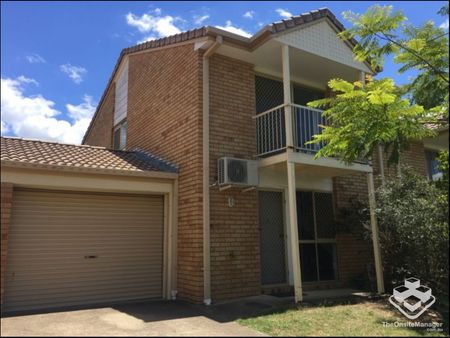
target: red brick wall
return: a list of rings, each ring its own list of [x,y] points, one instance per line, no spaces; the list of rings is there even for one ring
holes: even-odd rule
[[[10,183],[3,183],[2,181],[1,186],[1,249],[1,292],[0,303],[3,304],[4,285],[7,261],[8,243],[8,233],[10,221],[12,205],[13,185]]]
[[[127,148],[138,147],[171,161],[179,166],[178,254],[178,298],[199,302],[203,302],[203,255],[202,172],[202,62],[201,54],[194,51],[193,43],[181,46],[157,50],[151,52],[131,55],[129,61],[128,117]]]
[[[400,164],[408,166],[419,174],[427,176],[427,169],[426,164],[425,149],[423,143],[415,142],[411,142],[408,148],[402,152],[400,159]],[[388,154],[384,152],[383,153],[384,170],[386,176],[393,176],[397,174],[397,165],[388,165]],[[375,152],[373,161],[374,169],[374,175],[380,175],[379,167],[378,152]]]
[[[337,249],[340,280],[348,281],[362,273],[366,274],[366,267],[367,263],[373,264],[373,247],[356,236],[349,234],[342,234],[337,237]],[[367,180],[366,174],[354,174],[345,176],[337,177],[333,180],[334,186],[335,202],[337,208],[347,208],[351,206],[349,199],[357,199],[363,202],[367,203],[368,199]],[[421,143],[416,142],[412,142],[409,148],[402,153],[401,158],[401,163],[409,166],[418,173],[425,176],[427,175],[424,147]],[[383,154],[385,176],[387,177],[398,174],[396,166],[387,166],[387,154]],[[378,153],[375,151],[373,162],[375,182],[377,186],[380,181],[378,176],[380,172],[379,168]]]
[[[210,189],[211,256],[211,284],[213,301],[228,299],[260,294],[260,265],[258,211],[258,199],[256,191],[244,192],[240,189],[231,189],[220,192],[217,187]],[[214,183],[217,179],[217,161],[219,157],[228,156],[247,159],[253,159],[256,152],[256,146],[255,125],[252,117],[255,113],[255,103],[254,74],[253,65],[215,54],[210,60],[210,182]],[[229,196],[235,199],[235,207],[229,207],[228,203]]]
[[[85,143],[86,144],[97,146],[102,146],[108,148],[112,148],[113,128],[114,109],[115,103],[115,84],[113,83],[109,89],[101,106],[94,121],[90,131],[86,138]]]
[[[344,234],[346,233],[336,235],[337,249],[339,280],[347,283],[351,282],[353,278],[358,277],[362,274],[367,278],[367,264],[371,264],[373,261],[373,249],[370,242],[370,246],[368,242],[357,236],[352,234]]]

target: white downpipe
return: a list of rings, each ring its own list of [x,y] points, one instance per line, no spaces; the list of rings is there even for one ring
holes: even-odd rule
[[[209,58],[222,43],[223,40],[221,36],[217,36],[216,40],[205,52],[203,56],[203,81],[202,85],[203,93],[203,104],[202,121],[203,119],[202,130],[203,137],[202,139],[203,145],[202,149],[203,155],[203,235],[203,267],[204,301],[204,305],[210,305],[212,301],[211,298],[211,283],[210,260],[210,196],[209,191],[210,187],[209,180],[209,116]]]

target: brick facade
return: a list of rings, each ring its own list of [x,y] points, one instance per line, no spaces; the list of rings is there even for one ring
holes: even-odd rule
[[[179,165],[178,273],[178,297],[196,302],[203,302],[203,260],[202,167],[202,53],[194,50],[192,43],[129,55],[128,121],[127,148],[140,147]],[[260,252],[258,214],[258,196],[256,191],[244,192],[240,189],[234,188],[220,192],[216,186],[210,189],[211,265],[211,291],[213,301],[256,295],[261,292],[260,277]],[[210,184],[217,182],[217,158],[225,156],[253,159],[256,152],[255,122],[252,118],[255,113],[254,65],[216,54],[210,58]],[[367,263],[373,263],[372,247],[353,235],[344,233],[337,236],[338,273],[341,281],[348,282],[361,274],[367,274]],[[114,109],[114,87],[112,85],[84,143],[111,147]],[[333,178],[336,208],[349,206],[349,199],[356,196],[363,201],[367,200],[367,183],[365,173]],[[414,143],[403,155],[402,161],[413,166],[421,173],[426,174],[424,151],[422,144]],[[228,207],[228,198],[234,198],[235,207]],[[386,168],[386,175],[396,171],[392,168]],[[374,164],[376,176],[378,162],[375,157]]]
[[[3,304],[4,285],[7,261],[8,243],[8,232],[10,223],[12,204],[13,188],[13,184],[1,182],[1,211],[0,215],[1,219],[1,289],[0,304]]]
[[[196,302],[203,302],[203,243],[203,225],[202,202],[203,191],[202,178],[202,58],[200,53],[194,51],[193,43],[149,52],[129,56],[128,123],[127,148],[138,147],[163,157],[179,166],[178,248],[178,297]]]
[[[360,238],[351,234],[339,234],[337,237],[337,249],[339,273],[340,279],[345,282],[348,282],[362,274],[367,275],[367,264],[373,264],[373,248]],[[366,174],[358,173],[334,178],[333,185],[335,198],[336,208],[347,208],[351,207],[350,199],[352,199],[367,203],[368,199],[367,180]],[[425,156],[425,150],[422,143],[417,142],[412,142],[409,148],[402,153],[400,161],[403,165],[409,166],[419,174],[426,176],[427,172]],[[384,172],[386,177],[391,177],[397,174],[397,167],[393,165],[388,166],[387,161],[387,154],[383,153]],[[379,185],[380,181],[379,177],[380,171],[378,156],[378,152],[374,153],[373,164],[375,184]]]
[[[258,196],[256,191],[244,192],[240,189],[231,189],[220,192],[217,187],[210,189],[211,258],[211,285],[212,299],[216,301],[226,299],[255,295],[260,293],[260,265],[258,211]],[[210,60],[210,183],[217,182],[217,159],[226,156],[248,159],[254,159],[256,148],[255,123],[252,117],[255,113],[255,97],[253,65],[215,54]],[[228,198],[235,198],[235,207],[228,207]]]
[[[129,56],[128,103],[127,116],[128,127],[127,136],[127,149],[138,147],[169,160],[179,166],[178,250],[177,288],[179,298],[199,302],[203,301],[203,261],[202,174],[202,60],[200,53],[194,51],[193,43]],[[85,143],[90,144],[107,144],[111,147],[111,138],[113,114],[108,101],[99,112],[98,122],[93,125],[91,132]]]
[[[97,146],[101,146],[111,148],[113,139],[113,121],[114,117],[115,97],[115,84],[113,83],[108,90],[106,94],[103,102],[96,117],[91,126],[90,133],[86,137],[85,144]]]

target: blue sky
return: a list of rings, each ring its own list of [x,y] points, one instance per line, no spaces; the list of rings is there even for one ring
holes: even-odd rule
[[[441,1],[429,1],[415,2],[403,1],[381,2],[362,1],[354,2],[315,1],[233,2],[192,2],[188,1],[174,2],[167,1],[115,2],[16,2],[1,1],[1,23],[2,135],[12,135],[78,143],[102,94],[121,49],[147,39],[156,38],[204,25],[219,26],[241,34],[253,34],[264,25],[281,19],[285,16],[294,15],[322,7],[328,7],[345,25],[349,26],[340,13],[347,10],[362,13],[371,5],[377,3],[382,5],[391,4],[397,9],[401,9],[413,24],[419,24],[432,19],[438,26],[449,21],[435,13],[447,2]],[[407,75],[397,75],[395,66],[389,61],[384,68],[384,75],[393,77],[398,84],[407,81]]]

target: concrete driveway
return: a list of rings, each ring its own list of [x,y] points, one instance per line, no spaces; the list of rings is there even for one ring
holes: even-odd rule
[[[189,304],[184,302],[174,301],[146,302],[91,309],[6,317],[1,319],[1,336],[7,336],[263,336],[263,334],[242,326],[235,322],[236,319],[255,315],[272,310],[280,304],[276,297],[260,296],[245,299],[237,302],[221,304],[208,307]]]

